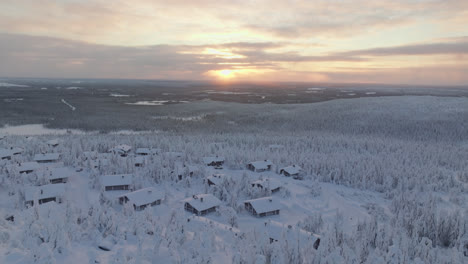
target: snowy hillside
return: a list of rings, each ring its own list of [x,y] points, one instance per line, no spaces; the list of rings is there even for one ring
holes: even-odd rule
[[[349,99],[298,105],[242,105],[235,103],[206,102],[164,106],[165,118],[155,119],[165,127],[175,127],[172,131],[164,129],[139,133],[103,133],[91,132],[44,130],[18,133],[11,127],[0,132],[0,263],[249,263],[468,263],[468,99],[448,97],[386,97]]]

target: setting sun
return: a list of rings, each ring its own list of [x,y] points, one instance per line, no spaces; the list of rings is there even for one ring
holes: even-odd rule
[[[219,70],[221,71],[217,71],[217,73],[220,77],[225,78],[231,78],[233,77],[233,73],[235,73],[231,70]]]

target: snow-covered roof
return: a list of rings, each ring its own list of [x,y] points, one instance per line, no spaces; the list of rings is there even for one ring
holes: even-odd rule
[[[56,197],[61,196],[65,193],[65,184],[47,184],[49,185],[37,186],[29,186],[25,187],[25,200],[28,201],[32,201],[36,199],[43,199]]]
[[[116,146],[111,150],[115,151],[127,153],[132,149],[132,147],[128,145],[125,144],[121,144]]]
[[[121,174],[117,175],[107,175],[101,176],[100,181],[102,185],[102,186],[106,187],[107,186],[114,186],[127,185],[131,185],[133,181],[133,175],[131,174]]]
[[[11,149],[11,153],[14,155],[21,154],[24,150],[23,148],[19,147],[12,147]]]
[[[169,157],[175,158],[179,158],[183,156],[184,155],[183,152],[165,152],[164,154]]]
[[[268,221],[261,224],[257,229],[258,230],[263,233],[270,238],[279,241],[287,241],[291,243],[295,243],[299,242],[302,246],[309,242],[314,243],[320,236],[291,225],[287,225],[274,221]]]
[[[23,163],[19,163],[17,168],[20,173],[22,172],[29,171],[33,171],[37,169],[41,168],[41,165],[36,162],[21,162]]]
[[[55,146],[59,145],[60,141],[57,139],[53,139],[46,142],[46,143],[51,146]]]
[[[13,155],[10,149],[0,149],[0,159],[11,157]]]
[[[219,206],[222,202],[217,198],[211,194],[198,194],[184,200],[182,200],[188,203],[194,208],[198,211],[203,211],[213,207]]]
[[[222,174],[213,174],[212,176],[208,176],[207,179],[208,180],[209,180],[216,185],[218,185],[218,186],[223,182],[226,177],[226,175]]]
[[[282,186],[282,183],[279,181],[275,179],[265,178],[267,179],[258,180],[251,183],[252,184],[258,184],[265,188],[269,188],[270,190],[274,190]]]
[[[293,175],[301,173],[302,169],[302,168],[296,165],[291,165],[293,166],[288,166],[281,169],[282,170],[283,170],[291,175]]]
[[[145,160],[144,157],[140,156],[137,156],[136,158],[135,156],[134,163],[139,165],[144,163]]]
[[[52,168],[45,171],[46,177],[50,180],[65,178],[68,178],[72,176],[75,172],[74,170],[68,167],[61,167],[59,168]]]
[[[136,206],[140,206],[152,203],[153,202],[158,200],[162,200],[164,197],[164,192],[160,191],[153,187],[149,187],[121,195],[120,197],[127,197],[131,203],[132,203]]]
[[[208,165],[209,164],[213,163],[213,162],[217,163],[218,162],[224,162],[226,158],[218,156],[213,156],[215,157],[203,157],[203,160],[204,164]]]
[[[256,169],[268,169],[268,166],[270,166],[274,164],[269,160],[265,160],[263,161],[259,161],[251,162],[250,164]]]
[[[35,154],[34,159],[34,161],[56,161],[60,159],[60,154],[58,153],[46,153],[42,154]]]
[[[244,201],[244,203],[250,203],[255,210],[257,214],[259,214],[273,211],[280,210],[281,206],[273,197],[263,197],[261,198],[249,200]]]
[[[160,152],[160,150],[156,148],[137,148],[135,152],[135,153],[140,155],[144,154],[148,155],[152,154],[156,154]]]

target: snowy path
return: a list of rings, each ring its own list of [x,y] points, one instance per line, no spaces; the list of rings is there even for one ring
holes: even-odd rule
[[[62,102],[71,108],[72,111],[75,111],[76,109],[76,107],[75,107],[63,99],[61,99]]]

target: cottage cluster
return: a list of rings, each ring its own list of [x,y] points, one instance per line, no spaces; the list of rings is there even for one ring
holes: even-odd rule
[[[24,186],[24,201],[26,206],[39,205],[53,201],[61,204],[67,191],[72,186],[73,178],[86,168],[75,168],[64,166],[61,154],[54,151],[61,143],[58,139],[45,142],[49,148],[48,152],[34,154],[33,161],[25,162],[16,162],[14,158],[25,151],[21,148],[0,149],[0,158],[9,162],[8,168],[9,172],[14,172],[25,175],[33,175],[37,178],[35,186]],[[128,174],[115,174],[98,176],[101,194],[110,200],[131,205],[135,211],[141,211],[148,207],[160,205],[166,198],[165,190],[157,187],[147,187],[135,190],[135,174]],[[126,159],[131,157],[135,167],[145,167],[151,155],[166,155],[176,160],[184,155],[180,152],[162,152],[157,148],[137,148],[134,152],[132,146],[121,144],[112,148],[106,153],[100,153],[93,151],[82,152],[82,159],[89,169],[98,169],[109,165],[111,157],[115,156]],[[261,178],[249,183],[250,188],[263,191],[268,195],[254,199],[245,200],[242,207],[254,217],[264,217],[281,214],[281,203],[273,194],[277,193],[283,187],[281,182],[273,178]],[[199,193],[186,198],[181,201],[185,210],[197,216],[203,216],[218,210],[223,202],[214,195],[209,193]],[[212,173],[204,178],[204,183],[210,188],[222,186],[225,180],[239,180],[222,172],[225,161],[224,157],[215,155],[201,158],[207,171],[217,170],[221,173]],[[271,171],[274,165],[271,160],[260,160],[246,164],[246,169],[256,173]],[[279,174],[299,180],[303,179],[302,169],[297,165],[291,165],[277,170]],[[191,166],[175,161],[180,169],[176,169],[177,179],[181,180],[187,176],[192,176],[200,166]],[[270,220],[268,227],[273,226],[269,230],[278,227],[279,223],[273,225]]]

